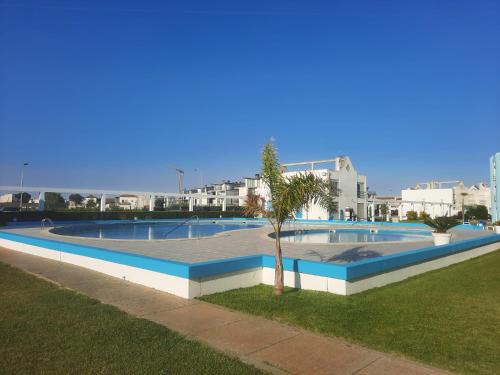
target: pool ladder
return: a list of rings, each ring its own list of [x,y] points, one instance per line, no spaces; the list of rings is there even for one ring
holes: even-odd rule
[[[40,230],[44,230],[45,228],[45,224],[48,223],[51,225],[54,230],[56,227],[52,220],[49,218],[45,218],[41,220],[40,226]]]
[[[165,234],[164,237],[165,238],[170,234],[182,226],[186,224],[192,220],[196,218],[197,220],[197,228],[198,240],[200,236],[199,229],[199,218],[197,215],[193,215],[179,224],[177,225]]]

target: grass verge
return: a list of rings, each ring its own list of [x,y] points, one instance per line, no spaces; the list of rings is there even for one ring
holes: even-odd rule
[[[199,343],[187,340],[182,336],[152,322],[130,316],[109,305],[104,305],[97,301],[72,291],[64,289],[4,264],[0,262],[0,373],[9,374],[44,373],[85,373],[100,374],[118,373],[150,374],[159,373],[188,374],[260,374],[258,370],[236,359],[215,351]]]
[[[474,374],[491,374],[500,372],[500,251],[475,259],[415,277],[402,282],[348,297],[334,295],[330,293],[288,289],[280,299],[272,294],[272,287],[263,285],[206,296],[200,299],[216,304],[298,326],[312,331],[338,337],[379,350],[399,354],[429,364],[456,372]]]

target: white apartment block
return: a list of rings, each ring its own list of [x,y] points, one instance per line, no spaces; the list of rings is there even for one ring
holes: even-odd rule
[[[243,183],[239,182],[223,181],[225,182],[190,189],[185,192],[192,194],[206,194],[211,196],[207,197],[194,198],[194,206],[220,206],[224,205],[224,198],[217,198],[217,196],[239,196],[239,187],[243,185]],[[236,206],[240,205],[239,198],[233,199],[227,199],[225,204],[229,206]]]
[[[366,220],[368,207],[367,181],[366,176],[360,174],[355,170],[349,157],[345,156],[342,156],[332,159],[282,164],[285,169],[283,175],[287,177],[303,173],[311,173],[320,178],[331,183],[333,190],[337,192],[335,199],[337,208],[333,212],[329,212],[318,204],[310,204],[307,208],[303,207],[296,215],[296,219],[317,220],[344,220],[353,219]],[[263,197],[268,207],[270,203],[269,189],[262,183],[257,189],[257,193]],[[333,164],[334,168],[316,168],[318,165]]]
[[[238,195],[241,196],[247,196],[250,194],[258,194],[258,190],[259,190],[261,186],[261,182],[260,175],[256,173],[255,177],[246,177],[245,176],[244,181],[242,186],[238,187]],[[238,203],[239,206],[243,206],[245,202],[245,200],[241,198]]]

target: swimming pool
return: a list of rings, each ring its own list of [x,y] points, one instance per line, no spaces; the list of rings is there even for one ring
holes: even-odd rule
[[[137,240],[153,240],[176,239],[194,239],[202,237],[212,236],[218,233],[241,229],[259,228],[262,225],[241,223],[199,222],[193,221],[188,223],[176,222],[134,222],[103,224],[98,223],[94,224],[85,224],[69,225],[52,229],[51,233],[68,236],[102,239]]]
[[[357,229],[312,229],[310,230],[283,231],[281,237],[283,242],[302,243],[366,243],[400,241],[415,241],[430,240],[431,236],[431,231],[389,230]]]

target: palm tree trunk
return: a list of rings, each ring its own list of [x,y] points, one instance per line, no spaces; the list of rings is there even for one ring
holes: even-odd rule
[[[283,293],[284,285],[283,276],[283,272],[282,253],[280,239],[280,229],[276,229],[275,232],[275,278],[274,293],[279,296]]]

